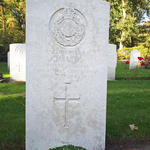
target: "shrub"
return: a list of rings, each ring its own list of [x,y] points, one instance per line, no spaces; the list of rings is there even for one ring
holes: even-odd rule
[[[149,51],[149,49],[144,47],[142,44],[141,46],[129,48],[124,48],[120,50],[120,49],[117,50],[117,54],[118,60],[121,60],[130,59],[130,54],[132,50],[136,49],[140,51],[142,57],[145,58],[147,55]]]
[[[7,51],[5,47],[4,46],[0,46],[0,62],[6,62],[7,60]]]

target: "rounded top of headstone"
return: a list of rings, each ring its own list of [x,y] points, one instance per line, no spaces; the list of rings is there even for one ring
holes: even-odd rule
[[[108,46],[115,49],[116,51],[117,47],[115,44],[114,44],[108,44]]]
[[[135,49],[130,52],[134,53],[140,53],[139,50]]]
[[[11,45],[10,43],[10,47],[12,44],[12,46],[19,45],[27,45],[24,43],[12,43]]]
[[[14,53],[24,55],[26,50],[26,44],[18,43],[13,43],[15,44],[10,44],[10,51]]]
[[[84,15],[78,10],[73,8],[62,8],[53,13],[52,18],[51,16],[49,27],[50,25],[50,31],[54,40],[59,44],[66,47],[68,46],[72,47],[75,46],[80,43],[83,39],[85,35],[86,29],[86,19]]]

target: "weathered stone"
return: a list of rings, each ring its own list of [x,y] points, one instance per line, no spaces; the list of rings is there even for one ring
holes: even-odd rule
[[[112,44],[109,44],[108,47],[108,53],[107,51],[108,55],[107,59],[108,65],[108,80],[115,80],[115,76],[117,63],[117,58],[116,45]]]
[[[137,68],[140,64],[140,62],[138,58],[139,57],[141,56],[140,52],[137,50],[133,50],[132,52],[131,50],[130,58],[130,62],[129,69],[133,69]]]
[[[107,63],[105,63],[107,54],[103,47],[108,47],[109,29],[109,3],[99,0],[90,1],[92,0],[41,0],[27,0],[27,90],[26,129],[26,150],[47,150],[54,147],[71,144],[76,146],[80,146],[84,147],[88,150],[105,150],[106,112]]]
[[[8,52],[7,55],[7,62],[8,70],[10,70],[10,52]]]
[[[26,81],[26,45],[24,44],[10,44],[10,79],[13,81]]]

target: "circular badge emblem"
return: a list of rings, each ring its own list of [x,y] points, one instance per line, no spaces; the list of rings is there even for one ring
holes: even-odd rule
[[[80,43],[83,39],[85,35],[86,24],[86,20],[84,16],[79,10],[71,8],[64,8],[60,9],[53,14],[50,21],[50,31],[52,35],[56,42],[63,46],[68,47],[66,46],[71,47],[75,46]]]

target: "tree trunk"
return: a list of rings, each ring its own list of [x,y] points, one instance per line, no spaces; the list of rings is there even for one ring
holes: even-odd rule
[[[123,43],[125,32],[126,31],[122,30],[121,36],[119,49],[122,49],[124,46],[124,41]],[[125,0],[122,0],[122,6],[123,16],[123,20],[122,18],[124,24],[126,17],[125,3]]]
[[[6,24],[5,11],[3,6],[2,5],[0,6],[1,8],[2,21],[3,33],[3,37],[5,37],[6,29]]]
[[[121,40],[119,47],[119,49],[122,49],[123,47],[123,42]]]

